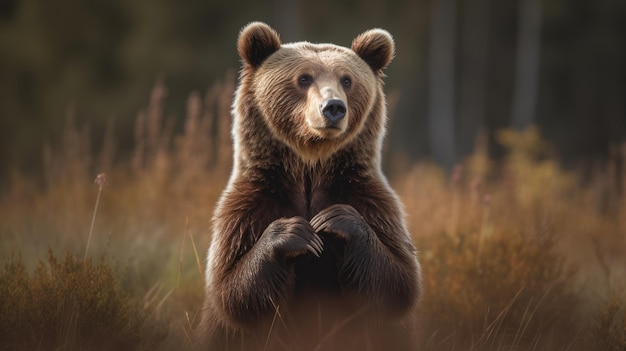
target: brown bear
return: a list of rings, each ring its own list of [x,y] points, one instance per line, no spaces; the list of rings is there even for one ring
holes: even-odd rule
[[[213,350],[308,350],[333,350],[398,349],[411,347],[411,316],[420,292],[420,271],[416,251],[408,233],[401,204],[381,171],[381,150],[387,116],[383,82],[384,70],[393,58],[395,47],[391,35],[380,28],[366,31],[354,39],[350,49],[336,45],[302,42],[282,44],[277,33],[266,24],[254,22],[240,32],[237,48],[243,64],[233,106],[234,165],[231,176],[214,213],[212,242],[209,249],[206,276],[206,298],[198,331],[204,347]]]

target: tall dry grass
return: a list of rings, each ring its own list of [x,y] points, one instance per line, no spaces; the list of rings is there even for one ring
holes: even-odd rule
[[[229,109],[234,83],[231,75],[214,84],[204,96],[192,92],[181,127],[163,112],[168,90],[162,82],[155,84],[146,107],[136,117],[134,149],[128,154],[118,153],[112,125],[102,145],[93,151],[89,126],[78,126],[70,110],[63,137],[43,150],[43,184],[30,175],[16,174],[0,197],[0,258],[7,263],[2,278],[1,306],[10,306],[13,299],[21,301],[18,309],[0,316],[0,334],[36,341],[22,348],[57,349],[66,344],[93,350],[99,333],[69,333],[67,328],[45,333],[40,327],[16,328],[55,316],[51,311],[34,308],[18,296],[58,296],[59,283],[53,280],[72,281],[74,288],[63,290],[77,301],[92,301],[86,307],[109,295],[100,312],[120,322],[109,321],[123,337],[116,342],[167,350],[192,347],[190,334],[196,322],[203,293],[202,273],[212,210],[230,171]],[[393,184],[404,201],[423,267],[424,294],[418,310],[420,350],[626,350],[625,310],[626,256],[626,206],[623,193],[626,185],[626,147],[615,147],[611,161],[583,179],[579,173],[564,170],[535,128],[521,133],[502,131],[497,138],[508,151],[507,157],[497,163],[490,159],[485,143],[478,142],[475,153],[448,175],[434,165],[421,162],[405,172],[392,175]],[[80,325],[87,314],[97,313],[85,308],[73,311],[70,326]],[[105,282],[98,288],[105,293],[93,295],[92,281]],[[60,265],[50,257],[70,253]],[[106,173],[106,182],[93,183],[97,174]],[[52,274],[59,267],[67,267],[63,274]],[[97,267],[89,262],[99,259]]]
[[[92,151],[89,126],[77,126],[72,111],[68,112],[67,122],[60,141],[46,146],[43,153],[44,171],[43,184],[30,175],[16,174],[0,198],[0,259],[10,262],[13,252],[21,256],[20,264],[26,273],[45,263],[48,250],[63,255],[68,252],[77,260],[103,257],[109,265],[123,267],[118,273],[119,283],[123,290],[133,295],[132,301],[147,313],[148,320],[169,326],[168,336],[159,342],[164,350],[170,345],[189,344],[192,327],[196,320],[203,295],[203,266],[205,252],[208,246],[209,222],[213,207],[227,180],[232,158],[229,134],[230,116],[230,101],[235,85],[230,74],[223,81],[215,83],[203,97],[197,93],[190,94],[183,126],[175,133],[173,119],[163,113],[168,91],[162,81],[155,84],[146,107],[137,114],[135,126],[135,147],[130,155],[116,154],[116,141],[110,127],[101,147]],[[56,348],[63,344],[41,345],[42,349]],[[33,330],[31,337],[37,337],[39,330]],[[27,279],[40,280],[39,276],[33,275]],[[11,326],[15,321],[9,320],[5,326]],[[93,183],[99,173],[98,183]]]
[[[626,350],[626,332],[623,315],[618,313],[620,305],[610,301],[624,301],[626,277],[626,208],[622,191],[626,181],[622,169],[626,155],[625,147],[610,163],[585,182],[576,174],[562,169],[555,160],[549,147],[541,138],[537,129],[532,128],[522,133],[503,131],[498,134],[498,140],[508,151],[506,158],[497,164],[490,160],[484,143],[478,143],[475,153],[447,177],[433,165],[418,164],[409,173],[397,178],[395,184],[405,203],[417,246],[420,250],[424,273],[424,297],[420,308],[421,336],[427,350],[600,350],[610,334],[610,346],[605,350]]]

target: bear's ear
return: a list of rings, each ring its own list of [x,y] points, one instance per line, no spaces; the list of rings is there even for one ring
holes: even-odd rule
[[[255,68],[259,67],[265,59],[278,50],[281,44],[278,33],[266,24],[261,22],[252,22],[242,29],[239,36],[237,45],[239,55],[243,59],[245,63]]]
[[[383,69],[392,61],[395,53],[395,45],[392,36],[386,31],[382,29],[371,29],[359,35],[353,40],[351,48],[356,54],[368,64],[375,73],[379,73]]]

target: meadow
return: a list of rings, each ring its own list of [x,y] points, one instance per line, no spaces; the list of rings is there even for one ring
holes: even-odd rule
[[[122,155],[111,127],[101,145],[94,147],[90,127],[76,123],[70,110],[62,138],[43,149],[43,175],[29,175],[15,170],[0,192],[0,350],[143,350],[190,349],[203,297],[203,269],[210,236],[210,216],[230,172],[232,153],[229,134],[229,108],[235,81],[228,77],[212,86],[204,97],[195,92],[189,96],[183,129],[176,133],[172,119],[163,113],[168,89],[161,83],[156,83],[146,107],[137,114],[133,152]],[[423,296],[416,310],[420,350],[626,350],[626,144],[615,146],[608,161],[584,173],[562,168],[554,151],[535,128],[520,132],[502,130],[496,137],[507,154],[497,162],[490,158],[485,141],[477,140],[475,152],[448,174],[428,161],[412,164],[387,154],[391,183],[403,200],[423,270]]]

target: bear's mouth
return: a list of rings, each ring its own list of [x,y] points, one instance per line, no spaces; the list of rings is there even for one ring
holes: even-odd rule
[[[340,131],[343,129],[338,126],[332,125],[331,126],[327,126],[317,127],[314,129],[321,130],[333,130]]]
[[[309,116],[306,118],[309,129],[314,133],[320,138],[325,139],[332,139],[336,138],[340,136],[346,131],[348,124],[347,118],[343,118],[335,121],[329,119],[325,117],[321,114],[317,114],[314,116]]]
[[[330,126],[325,126],[315,127],[313,128],[317,133],[320,137],[328,139],[337,137],[343,133],[343,129],[338,126],[334,125],[328,125]]]

